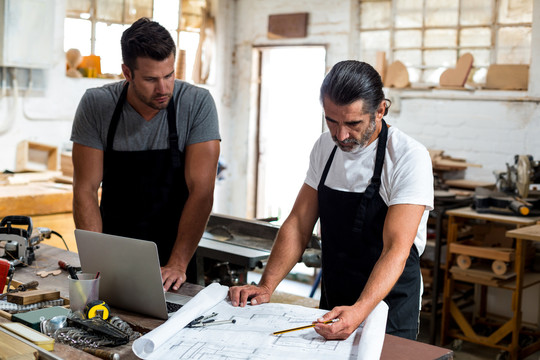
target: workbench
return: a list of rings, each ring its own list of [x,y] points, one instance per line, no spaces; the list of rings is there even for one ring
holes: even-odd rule
[[[49,276],[43,279],[36,276],[36,271],[56,269],[58,260],[63,260],[75,266],[79,265],[78,254],[43,244],[36,252],[36,260],[32,266],[23,268],[17,268],[14,279],[21,282],[26,282],[37,279],[40,283],[39,289],[59,290],[62,296],[66,297],[69,293],[68,288],[67,273],[65,272],[57,276]],[[454,354],[451,350],[393,336],[386,334],[381,359],[385,360],[404,359],[419,360],[452,359]],[[149,331],[162,324],[163,320],[155,319],[117,309],[111,309],[112,314],[120,316],[124,320],[142,330]],[[70,360],[74,359],[81,360],[97,358],[69,346],[57,343],[52,353],[61,358]],[[131,343],[115,348],[111,348],[110,351],[120,354],[121,359],[137,359],[132,352]],[[184,284],[178,292],[185,295],[194,296],[203,287],[193,284]],[[277,293],[272,296],[271,302],[278,302],[281,297]],[[305,299],[298,297],[298,304],[304,304]],[[9,321],[0,317],[0,322]],[[288,300],[292,298],[287,295]]]
[[[540,283],[540,273],[529,272],[525,271],[526,246],[527,240],[540,241],[540,235],[531,235],[530,231],[524,227],[534,225],[539,221],[540,217],[509,216],[486,213],[479,213],[469,207],[447,210],[448,220],[447,249],[441,335],[441,344],[445,345],[452,338],[468,341],[502,350],[502,356],[508,355],[512,359],[517,359],[533,353],[540,348],[539,341],[525,348],[521,348],[519,342],[519,336],[522,331],[522,295],[523,289]],[[513,228],[501,234],[509,238],[514,238],[513,251],[509,257],[513,262],[513,274],[507,278],[490,278],[477,270],[463,271],[452,265],[456,263],[458,251],[452,251],[454,243],[460,246],[466,241],[458,242],[460,229],[470,225],[474,228],[475,224],[481,226],[488,224],[498,224],[507,228]],[[487,311],[487,287],[496,287],[512,291],[512,317],[502,322],[488,318]],[[452,298],[456,281],[473,285],[476,298],[476,307],[472,316],[467,316]],[[476,256],[481,257],[485,254],[485,259],[495,259],[507,250],[496,253],[496,247],[478,247],[476,251],[472,246],[465,248]],[[451,326],[451,319],[455,322],[456,328]],[[539,332],[531,335],[538,336]]]
[[[39,227],[46,227],[59,233],[70,246],[69,249],[76,252],[76,245],[74,236],[74,232],[75,227],[72,212],[72,206],[73,196],[72,185],[56,183],[51,181],[33,182],[27,184],[15,185],[4,185],[0,186],[0,220],[7,216],[14,215],[31,216],[34,228]],[[65,246],[60,238],[52,235],[51,239],[46,240],[47,244],[60,247]]]

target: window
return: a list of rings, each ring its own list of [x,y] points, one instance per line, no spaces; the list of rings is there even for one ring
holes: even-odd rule
[[[471,72],[473,81],[479,84],[485,82],[485,75],[490,64],[529,64],[531,53],[531,37],[533,0],[360,0],[360,44],[363,60],[372,64],[376,63],[377,52],[385,51],[388,63],[399,60],[407,66],[411,83],[438,84],[441,73],[448,68],[454,66],[458,58],[465,53],[471,53],[474,58],[473,68]]]
[[[199,41],[199,34],[206,4],[205,0],[134,0],[66,0],[66,15],[64,25],[64,51],[74,48],[78,49],[83,56],[95,55],[99,56],[102,76],[107,77],[112,77],[120,75],[122,61],[120,43],[121,35],[133,22],[142,17],[148,17],[158,22],[170,31],[178,50],[184,50],[186,67],[185,78],[190,79]]]

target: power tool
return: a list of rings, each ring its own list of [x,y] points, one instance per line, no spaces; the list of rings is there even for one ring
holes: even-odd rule
[[[35,249],[39,248],[38,244],[45,238],[50,238],[51,229],[39,227],[34,230],[31,218],[27,216],[5,216],[0,223],[0,243],[5,242],[3,258],[10,262],[11,266],[25,265],[31,265],[35,258]],[[16,226],[26,226],[27,229]]]

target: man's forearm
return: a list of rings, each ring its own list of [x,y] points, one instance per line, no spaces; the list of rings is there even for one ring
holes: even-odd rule
[[[189,262],[196,250],[205,228],[212,209],[213,199],[213,195],[202,196],[198,196],[194,194],[190,194],[183,210],[179,224],[177,236],[172,252],[167,265],[178,267],[185,273]]]
[[[301,257],[309,238],[306,241],[298,229],[292,221],[286,221],[280,229],[277,237],[273,245],[270,257],[264,271],[259,285],[266,287],[272,292],[298,262]]]
[[[377,304],[384,299],[391,290],[403,272],[407,257],[396,249],[383,253],[375,265],[366,285],[359,298],[354,306],[358,309],[363,321]]]
[[[74,191],[73,204],[73,215],[76,228],[91,231],[102,232],[102,220],[98,202],[98,196],[96,191],[94,195],[90,192],[82,193],[78,191]]]

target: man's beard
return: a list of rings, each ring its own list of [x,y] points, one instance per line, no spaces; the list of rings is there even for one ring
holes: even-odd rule
[[[368,127],[360,139],[349,138],[342,141],[340,141],[333,135],[333,140],[342,151],[347,152],[352,152],[359,148],[363,148],[367,146],[372,136],[376,130],[376,126],[375,115],[370,116],[370,122]],[[342,145],[351,145],[352,143],[352,147]]]
[[[168,105],[169,101],[171,101],[172,94],[158,94],[157,96],[150,98],[145,97],[144,95],[139,92],[135,85],[132,86],[136,95],[139,99],[139,100],[149,107],[153,109],[158,110],[166,109]],[[165,102],[161,103],[158,103],[153,100],[156,98],[162,97],[164,96],[168,96],[169,100]]]

